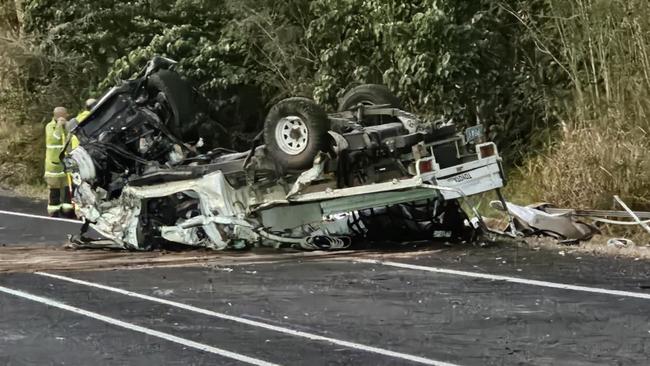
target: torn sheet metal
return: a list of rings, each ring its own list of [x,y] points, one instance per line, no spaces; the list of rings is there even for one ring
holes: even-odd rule
[[[508,212],[514,217],[514,221],[517,231],[525,235],[536,235],[540,234],[550,236],[560,240],[589,240],[596,234],[600,233],[598,229],[594,226],[578,220],[568,213],[560,214],[550,214],[534,207],[521,206],[508,202],[506,202]],[[497,210],[505,211],[500,201],[492,201],[491,206]]]
[[[325,169],[326,157],[324,153],[319,153],[314,160],[313,166],[309,169],[300,174],[300,175],[286,196],[287,199],[297,194],[304,188],[312,183],[318,179],[322,178],[323,173]]]
[[[126,248],[137,249],[145,249],[147,244],[138,232],[140,227],[139,218],[142,208],[142,202],[148,199],[178,195],[190,196],[196,199],[199,215],[189,218],[178,218],[174,225],[161,225],[160,230],[162,238],[173,242],[216,249],[224,249],[229,241],[228,234],[236,232],[247,238],[255,237],[254,233],[237,226],[252,227],[251,223],[241,218],[246,215],[250,197],[245,189],[234,189],[225,179],[223,174],[218,171],[194,180],[181,181],[140,187],[128,186],[117,200],[107,200],[101,190],[93,190],[86,182],[79,186],[75,200],[81,214],[91,222],[91,227],[104,236],[121,244]],[[221,229],[221,225],[228,226],[230,230]]]

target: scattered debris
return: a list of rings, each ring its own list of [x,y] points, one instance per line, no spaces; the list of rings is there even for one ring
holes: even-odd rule
[[[619,196],[615,195],[614,198],[624,209],[634,220],[634,221],[642,227],[649,233],[650,233],[650,227],[647,222],[645,222],[641,221],[639,217],[621,200]]]
[[[607,210],[579,210],[556,208],[547,203],[538,203],[525,206],[520,206],[506,201],[507,212],[514,217],[514,223],[517,233],[525,237],[544,236],[555,239],[559,244],[568,245],[578,245],[582,242],[591,240],[594,235],[601,233],[594,224],[622,225],[627,226],[640,226],[650,233],[650,212],[633,212],[618,196],[614,196],[615,202],[622,206],[625,211]],[[607,241],[607,247],[619,249],[629,247],[636,247],[634,241],[624,238],[612,238]],[[498,230],[505,230],[508,222],[502,219],[485,218],[484,221]],[[494,201],[490,203],[491,207],[500,211],[506,211],[501,201]],[[632,218],[632,220],[621,220],[625,218]]]
[[[517,231],[525,236],[540,235],[550,236],[559,240],[570,242],[588,240],[592,238],[594,234],[600,233],[596,227],[579,220],[569,213],[557,214],[550,214],[542,210],[545,205],[540,205],[520,206],[506,201],[507,210],[514,218],[514,224]],[[506,211],[501,201],[494,201],[490,203],[492,207],[501,211]]]
[[[562,250],[566,254],[572,253],[583,258],[586,256],[612,256],[629,258],[633,259],[638,257],[642,260],[650,260],[650,247],[642,245],[637,241],[634,245],[619,246],[607,245],[610,238],[600,235],[596,235],[590,240],[586,241],[582,241],[577,245],[568,248],[559,242],[555,238],[542,236],[534,237],[525,237],[522,244],[534,251],[551,251],[557,253]]]
[[[552,214],[567,214],[579,218],[587,219],[596,223],[610,225],[633,226],[641,225],[647,231],[646,225],[650,224],[650,212],[631,211],[627,206],[618,196],[614,196],[614,201],[622,205],[625,210],[580,210],[557,208],[545,204],[543,211]],[[630,218],[634,219],[632,221],[620,219],[628,219]]]
[[[629,246],[633,246],[636,244],[632,240],[624,238],[609,238],[607,242],[607,246],[621,248]]]

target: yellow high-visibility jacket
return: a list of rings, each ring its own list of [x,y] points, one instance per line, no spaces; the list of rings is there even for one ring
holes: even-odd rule
[[[65,176],[64,170],[59,158],[60,153],[62,152],[65,144],[64,138],[64,128],[59,126],[54,119],[48,123],[45,128],[45,136],[46,150],[44,166],[44,178],[64,178]]]
[[[90,114],[90,111],[88,110],[82,110],[76,117],[77,121],[80,125]]]
[[[71,137],[70,148],[70,152],[79,146],[79,142],[78,138],[74,135],[72,135]]]
[[[74,118],[78,121],[76,122],[80,125],[90,114],[90,110],[84,110],[80,112],[79,112],[77,116]],[[77,137],[73,135],[72,135],[70,145],[72,150],[79,146],[79,141]]]

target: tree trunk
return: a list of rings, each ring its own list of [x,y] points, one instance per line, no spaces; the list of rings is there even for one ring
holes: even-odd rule
[[[22,0],[0,0],[0,34],[11,36],[16,36],[20,34],[21,22],[22,17],[19,18],[16,6],[20,4],[22,10]]]
[[[14,6],[16,9],[16,18],[18,21],[18,25],[22,32],[23,24],[23,18],[25,14],[23,6],[23,0],[15,0],[14,2]]]

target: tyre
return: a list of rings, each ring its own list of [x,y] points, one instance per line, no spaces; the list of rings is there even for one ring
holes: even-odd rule
[[[340,101],[338,111],[346,111],[360,104],[365,105],[388,105],[393,108],[401,108],[401,104],[399,98],[384,85],[374,84],[363,84],[352,89],[347,92]]]
[[[401,104],[399,98],[384,85],[374,84],[363,84],[352,89],[347,92],[340,101],[338,111],[340,112],[352,109],[358,105],[387,105],[392,108],[401,108]],[[361,124],[367,126],[377,125],[385,123],[395,122],[398,120],[394,117],[386,116],[369,116],[360,121]]]
[[[325,111],[311,99],[299,97],[293,97],[281,101],[272,107],[267,116],[264,126],[264,136],[267,150],[271,156],[282,167],[289,170],[297,170],[311,167],[318,152],[326,149],[329,120]]]
[[[193,98],[193,91],[191,85],[180,77],[178,73],[168,70],[159,70],[148,78],[147,89],[149,96],[164,104],[164,109],[171,111],[171,116],[166,116],[167,128],[181,136],[185,136],[190,131],[185,131],[184,126],[189,125],[193,122],[195,116]],[[164,95],[164,100],[160,100],[160,94]]]

